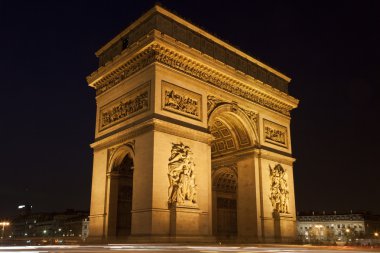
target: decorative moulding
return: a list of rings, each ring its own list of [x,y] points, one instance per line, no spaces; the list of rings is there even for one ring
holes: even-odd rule
[[[95,87],[97,91],[97,96],[108,90],[133,74],[154,62],[160,63],[182,72],[199,79],[225,91],[243,98],[260,105],[273,110],[287,116],[290,116],[290,110],[296,107],[285,103],[256,89],[211,68],[192,59],[186,57],[158,43],[148,46],[141,52],[133,57],[117,69],[107,74],[93,82],[91,86]],[[289,96],[286,97],[292,101],[291,103],[297,103],[297,100]]]

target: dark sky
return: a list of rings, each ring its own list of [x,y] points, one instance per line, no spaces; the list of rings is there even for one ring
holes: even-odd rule
[[[190,21],[291,77],[290,94],[301,100],[298,108],[292,112],[292,141],[295,164],[296,205],[298,210],[368,210],[380,214],[380,168],[379,164],[380,152],[380,102],[378,98],[380,82],[380,1],[370,1],[287,1],[161,1],[164,6]],[[95,93],[87,84],[84,78],[97,68],[97,59],[93,53],[154,5],[155,1],[45,1],[0,1],[0,86],[1,134],[0,157],[0,217],[13,214],[19,203],[32,202],[34,211],[61,211],[67,208],[89,209],[92,167],[92,152],[89,145],[93,140],[95,119]]]

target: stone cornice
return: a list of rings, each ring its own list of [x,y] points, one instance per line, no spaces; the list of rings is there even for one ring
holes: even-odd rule
[[[269,108],[282,114],[288,116],[290,115],[290,110],[298,106],[298,100],[288,95],[273,89],[266,93],[252,87],[242,82],[223,73],[179,53],[168,47],[154,41],[145,47],[132,57],[116,68],[112,71],[101,73],[95,73],[87,78],[89,85],[97,89],[97,95],[101,94],[135,73],[154,62],[160,63],[199,79],[225,91],[233,94],[265,107]]]
[[[90,86],[96,89],[96,95],[99,95],[118,84],[125,79],[129,77],[135,73],[141,70],[155,61],[155,51],[151,47],[148,46],[141,49],[136,52],[126,52],[123,56],[116,59],[112,65],[103,67],[98,70],[94,72],[86,78],[89,85]],[[126,58],[130,60],[123,61]]]
[[[152,131],[156,131],[165,133],[197,141],[205,143],[210,144],[212,139],[211,135],[208,133],[201,132],[197,130],[191,130],[187,127],[182,126],[162,120],[154,118],[152,118],[136,126],[129,128],[128,131],[122,131],[117,133],[113,135],[100,140],[96,141],[89,146],[95,150],[99,150],[104,148],[113,146],[121,144],[126,142],[144,133]]]
[[[274,161],[291,166],[293,165],[293,163],[297,160],[293,157],[290,157],[279,153],[275,151],[268,151],[263,149],[260,149],[256,150],[257,153],[261,158],[270,160]]]
[[[161,7],[161,6],[156,5],[149,10],[138,19],[130,25],[106,44],[95,53],[97,57],[103,53],[118,41],[125,36],[134,29],[140,25],[147,21],[147,19],[155,13],[159,13],[164,16],[165,16],[181,25],[182,25],[212,41],[220,45],[233,52],[265,69],[274,74],[282,78],[288,82],[292,79],[278,71],[263,63],[251,56],[243,52],[229,44],[216,37],[208,32],[196,26],[182,18]]]
[[[165,133],[176,136],[193,140],[205,143],[209,145],[211,145],[210,144],[212,140],[212,136],[208,133],[198,131],[193,129],[189,131],[189,128],[182,126],[169,122],[158,119],[154,119],[154,131]]]
[[[187,45],[171,37],[161,33],[158,30],[151,34],[155,37],[155,42],[160,45],[164,45],[166,51],[171,50],[171,54],[175,55],[179,58],[191,59],[198,66],[209,69],[214,73],[221,73],[222,78],[226,78],[233,83],[237,83],[242,84],[248,88],[251,88],[259,91],[266,95],[276,97],[283,101],[286,104],[290,103],[293,107],[291,108],[296,108],[299,101],[295,98],[275,88],[269,84],[267,84],[243,72],[238,70],[233,67],[195,49],[191,48]]]
[[[153,119],[152,119],[138,125],[138,126],[131,127],[128,131],[122,131],[115,134],[111,136],[109,136],[100,140],[96,140],[94,143],[90,144],[90,147],[94,149],[96,152],[96,150],[100,150],[104,148],[122,144],[142,134],[150,131],[153,130]]]

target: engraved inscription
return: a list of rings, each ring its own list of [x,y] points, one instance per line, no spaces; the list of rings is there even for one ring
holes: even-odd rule
[[[183,88],[166,82],[162,82],[162,105],[163,109],[196,119],[201,120],[201,95]]]
[[[264,119],[264,135],[265,141],[274,144],[286,147],[288,147],[288,145],[287,128],[285,127],[270,121]]]
[[[115,124],[124,119],[130,118],[136,115],[149,109],[150,91],[150,84],[146,84],[128,93],[124,96],[111,103],[100,110],[100,131]]]

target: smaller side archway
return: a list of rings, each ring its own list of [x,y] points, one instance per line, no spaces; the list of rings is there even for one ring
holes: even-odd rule
[[[212,177],[213,205],[213,234],[219,238],[223,239],[226,238],[231,239],[236,237],[238,232],[237,223],[237,178],[237,172],[235,166],[230,166],[228,167],[224,167],[218,168],[213,170]]]
[[[131,234],[132,216],[133,185],[134,159],[134,153],[132,148],[127,145],[122,145],[114,151],[111,156],[108,168],[108,186],[109,184],[108,193],[108,199],[107,226],[107,237],[110,239],[114,238],[119,239],[124,239]]]

